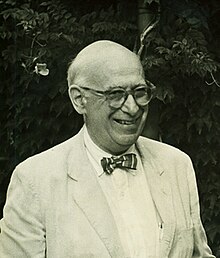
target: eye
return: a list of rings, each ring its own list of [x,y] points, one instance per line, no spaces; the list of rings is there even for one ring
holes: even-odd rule
[[[109,100],[113,100],[114,98],[114,100],[118,99],[119,100],[124,97],[124,91],[120,89],[114,89],[116,90],[112,90],[108,92],[108,96]]]
[[[149,94],[148,92],[148,88],[146,87],[138,87],[140,88],[136,88],[134,92],[135,92],[135,95],[138,99],[138,97],[142,97]]]

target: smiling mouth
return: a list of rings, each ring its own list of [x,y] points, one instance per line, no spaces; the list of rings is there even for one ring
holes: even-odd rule
[[[137,119],[133,120],[125,120],[115,119],[116,122],[123,125],[134,125],[136,123]]]

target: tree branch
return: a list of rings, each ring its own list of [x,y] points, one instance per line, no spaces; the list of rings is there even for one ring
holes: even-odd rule
[[[144,42],[145,39],[148,34],[155,28],[159,21],[159,19],[157,19],[154,23],[146,27],[143,32],[140,36],[140,47],[137,54],[139,56],[141,56],[142,53],[145,45]]]
[[[212,72],[210,73],[213,81],[210,83],[206,81],[206,84],[209,85],[216,84],[219,88],[220,86],[214,77],[213,73]]]

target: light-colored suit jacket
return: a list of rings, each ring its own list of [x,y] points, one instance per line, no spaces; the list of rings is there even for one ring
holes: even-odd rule
[[[65,258],[82,257],[107,258],[111,257],[120,258],[125,258],[114,219],[104,195],[97,181],[95,174],[86,154],[83,138],[83,129],[79,134],[63,143],[30,158],[18,165],[12,176],[7,195],[7,199],[4,211],[4,217],[1,221],[0,248],[0,258],[7,258]],[[137,148],[140,153],[146,175],[150,188],[153,200],[163,223],[160,235],[160,258],[167,258],[214,257],[207,245],[205,233],[200,220],[198,195],[194,172],[190,159],[187,155],[173,147],[140,136],[137,142]]]

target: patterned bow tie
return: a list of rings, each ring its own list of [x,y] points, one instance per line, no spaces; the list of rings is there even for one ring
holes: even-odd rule
[[[106,174],[111,174],[114,170],[116,168],[126,168],[133,169],[135,170],[137,165],[137,161],[136,154],[132,153],[130,154],[126,154],[119,157],[116,157],[112,156],[111,158],[107,158],[105,157],[101,160],[101,164],[103,168],[104,172],[108,173]]]

